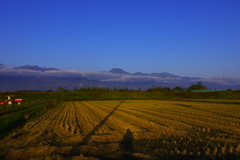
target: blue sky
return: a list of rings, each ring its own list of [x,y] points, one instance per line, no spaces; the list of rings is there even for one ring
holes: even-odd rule
[[[52,0],[0,0],[0,52],[1,58],[0,63],[7,65],[21,66],[24,65],[37,65],[43,67],[54,67],[66,70],[91,71],[108,71],[113,68],[120,68],[131,73],[140,72],[146,73],[159,72],[167,72],[181,76],[200,77],[207,78],[219,76],[219,77],[240,78],[240,0],[234,0],[166,0],[78,0],[74,1]]]

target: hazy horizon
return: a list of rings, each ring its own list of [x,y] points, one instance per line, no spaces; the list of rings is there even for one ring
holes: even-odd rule
[[[179,1],[175,0],[165,1],[151,0],[153,1],[123,0],[118,0],[114,1],[108,0],[99,1],[95,0],[83,1],[48,1],[44,0],[40,1],[4,1],[0,1],[0,45],[1,63],[7,66],[37,65],[41,67],[56,68],[63,70],[90,71],[108,71],[114,68],[120,68],[130,73],[143,72],[141,73],[166,72],[181,76],[209,78],[214,77],[224,77],[240,79],[239,69],[240,65],[239,61],[240,57],[240,21],[239,17],[240,13],[240,1],[231,1],[215,0],[211,1],[203,0],[198,0],[194,1],[188,0]]]

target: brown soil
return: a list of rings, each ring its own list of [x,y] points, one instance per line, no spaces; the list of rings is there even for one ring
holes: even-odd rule
[[[171,107],[164,110],[164,111],[157,107],[149,108],[143,105],[140,107],[136,107],[127,102],[116,101],[104,102],[67,102],[62,104],[35,120],[27,123],[22,129],[0,142],[2,158],[11,160],[14,159],[159,159],[159,157],[163,157],[171,159],[180,158],[195,158],[191,156],[213,156],[216,147],[225,154],[217,154],[214,156],[219,156],[224,158],[227,154],[233,157],[238,154],[236,148],[239,141],[238,129],[234,128],[225,133],[220,125],[215,125],[212,120],[209,122],[212,117],[204,116],[197,119],[198,115],[194,113],[190,114],[183,112],[173,112]],[[232,119],[219,121],[223,124],[230,124],[240,125]]]

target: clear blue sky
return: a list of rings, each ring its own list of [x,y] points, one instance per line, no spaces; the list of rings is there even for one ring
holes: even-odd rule
[[[7,65],[13,65],[18,66],[27,65],[37,65],[43,67],[54,67],[67,70],[90,71],[108,71],[113,68],[121,68],[126,71],[133,73],[140,71],[144,73],[159,72],[167,72],[181,76],[200,77],[208,78],[217,76],[235,78],[240,78],[240,0],[234,0],[125,0],[50,0],[0,0],[0,52],[1,58],[0,63]]]

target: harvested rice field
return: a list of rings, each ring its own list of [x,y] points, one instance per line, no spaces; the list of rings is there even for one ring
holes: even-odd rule
[[[4,159],[70,159],[240,159],[240,106],[236,104],[206,103],[198,102],[171,101],[153,100],[129,100],[119,101],[79,101],[63,102],[43,115],[28,123],[10,136],[0,141],[1,154]]]

